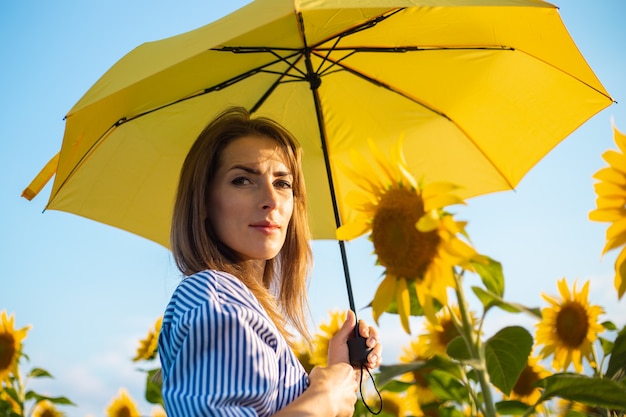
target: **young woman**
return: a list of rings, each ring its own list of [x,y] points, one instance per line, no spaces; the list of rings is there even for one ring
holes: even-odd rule
[[[349,416],[353,414],[360,371],[349,365],[347,341],[354,333],[355,316],[349,313],[343,326],[330,343],[327,368],[317,367],[308,376],[290,348],[291,330],[309,338],[305,315],[307,310],[306,287],[311,264],[305,190],[300,158],[300,148],[294,137],[279,124],[267,118],[252,118],[243,108],[231,108],[219,115],[203,131],[193,145],[182,167],[172,226],[172,249],[175,261],[185,277],[174,293],[165,311],[159,342],[163,381],[163,395],[167,416]],[[359,331],[372,349],[365,365],[373,369],[380,364],[381,350],[375,329],[359,322]]]

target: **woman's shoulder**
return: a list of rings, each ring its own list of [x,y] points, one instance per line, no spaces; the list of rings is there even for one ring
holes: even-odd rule
[[[206,270],[191,275],[184,278],[175,290],[172,296],[169,307],[179,311],[184,310],[191,310],[201,306],[205,307],[208,305],[214,308],[219,306],[232,305],[245,305],[249,307],[255,307],[258,303],[253,295],[247,287],[238,279],[229,273],[213,270]]]

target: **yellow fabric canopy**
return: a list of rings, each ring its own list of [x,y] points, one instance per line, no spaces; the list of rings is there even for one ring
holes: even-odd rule
[[[48,208],[70,212],[130,231],[168,247],[170,218],[180,165],[195,137],[212,117],[231,104],[245,107],[260,115],[272,117],[289,128],[302,143],[313,237],[334,240],[336,228],[325,161],[330,164],[341,220],[352,219],[351,209],[344,204],[345,194],[355,187],[342,173],[337,164],[349,164],[350,149],[367,152],[367,138],[373,138],[381,149],[387,149],[403,135],[407,161],[415,176],[431,181],[449,181],[461,185],[464,198],[513,188],[545,154],[592,116],[613,102],[569,36],[555,6],[539,0],[257,0],[228,16],[193,31],[137,47],[109,69],[69,111],[58,165],[53,159],[25,192],[26,198],[35,196],[57,166]],[[326,141],[326,161],[320,134]]]

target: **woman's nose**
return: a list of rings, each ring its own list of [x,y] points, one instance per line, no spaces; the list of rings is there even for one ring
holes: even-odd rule
[[[278,195],[277,191],[272,184],[264,184],[262,188],[261,206],[263,210],[271,210],[276,208],[278,204]]]

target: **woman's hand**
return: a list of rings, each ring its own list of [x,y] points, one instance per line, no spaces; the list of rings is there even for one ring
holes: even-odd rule
[[[354,411],[354,407],[357,397],[358,385],[354,375],[354,371],[352,367],[344,363],[339,363],[326,367],[314,367],[309,376],[310,382],[310,386],[307,391],[322,393],[319,398],[319,402],[318,407],[323,406],[330,406],[334,408],[331,412],[333,416],[342,417],[349,417],[353,415]]]
[[[346,320],[342,326],[329,343],[328,360],[329,365],[340,363],[350,363],[347,343],[348,339],[354,337],[354,330],[356,323],[355,312],[349,311],[347,315]],[[364,321],[359,320],[359,334],[366,339],[366,343],[367,347],[372,348],[371,352],[367,355],[367,361],[365,365],[370,369],[376,368],[381,365],[382,357],[382,346],[378,341],[378,330],[372,326],[368,326]]]

